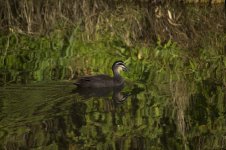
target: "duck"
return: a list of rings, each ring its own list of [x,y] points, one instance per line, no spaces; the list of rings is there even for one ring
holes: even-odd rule
[[[108,75],[103,74],[91,76],[84,76],[79,78],[76,83],[74,83],[77,87],[82,88],[97,88],[114,87],[119,87],[124,85],[124,81],[126,81],[120,76],[120,72],[122,71],[126,71],[127,72],[128,70],[124,62],[122,61],[115,61],[112,66],[113,76],[114,77],[112,77]]]

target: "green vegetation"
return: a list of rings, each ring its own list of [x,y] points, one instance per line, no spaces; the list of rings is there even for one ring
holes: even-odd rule
[[[155,4],[149,5],[138,1],[130,4],[112,2],[106,3],[79,2],[67,3],[63,3],[59,0],[58,3],[50,1],[41,3],[22,1],[17,3],[3,2],[9,9],[3,12],[3,19],[0,23],[2,27],[0,39],[0,83],[4,85],[13,82],[20,82],[25,83],[32,81],[72,79],[85,74],[104,73],[102,72],[111,73],[109,69],[114,60],[124,60],[132,69],[128,77],[134,81],[141,81],[156,82],[163,81],[168,82],[175,79],[184,78],[192,80],[203,80],[210,79],[220,84],[225,84],[224,68],[225,66],[225,52],[224,47],[226,37],[224,33],[225,17],[222,13],[223,7],[219,5],[213,6],[200,6],[199,9],[194,6],[181,4],[176,2],[169,4],[160,5]],[[46,9],[43,17],[40,10],[44,5]],[[209,18],[205,17],[209,14]]]

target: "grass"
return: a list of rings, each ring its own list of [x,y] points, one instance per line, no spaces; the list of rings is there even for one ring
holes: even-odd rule
[[[34,36],[24,35],[12,33],[6,36],[2,36],[0,40],[1,44],[1,55],[0,59],[1,63],[1,79],[3,83],[20,81],[24,74],[28,75],[29,79],[36,81],[58,79],[70,79],[78,77],[76,76],[98,73],[111,73],[110,67],[115,60],[124,60],[131,69],[128,78],[134,81],[148,81],[153,82],[177,80],[181,78],[184,78],[197,81],[197,82],[210,79],[216,83],[224,85],[225,83],[225,66],[226,62],[223,51],[220,46],[215,48],[208,46],[197,51],[195,55],[191,52],[184,50],[171,40],[164,43],[159,38],[156,44],[148,45],[139,44],[135,47],[129,47],[123,39],[113,39],[103,38],[92,41],[84,41],[78,38],[79,31],[71,29],[74,32],[68,33],[61,30],[57,30],[47,36]],[[223,36],[218,38],[221,43],[225,37]]]

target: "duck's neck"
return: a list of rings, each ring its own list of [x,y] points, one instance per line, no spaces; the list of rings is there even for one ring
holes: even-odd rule
[[[114,77],[113,78],[117,80],[121,80],[122,78],[119,73],[118,71],[113,71]]]

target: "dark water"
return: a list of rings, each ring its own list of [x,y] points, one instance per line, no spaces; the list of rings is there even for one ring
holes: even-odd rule
[[[52,82],[48,83],[37,83],[25,85],[11,85],[0,88],[0,149],[7,149],[11,150],[18,149],[68,149],[72,150],[83,149],[172,149],[212,149],[222,149],[226,148],[226,124],[224,97],[224,92],[221,88],[216,86],[216,95],[208,98],[203,92],[196,93],[194,90],[189,90],[183,83],[179,82],[174,84],[171,89],[165,88],[167,85],[150,86],[140,85],[124,87],[123,89],[101,89],[102,92],[98,91],[78,91],[71,82]],[[206,83],[206,88],[209,88]]]

